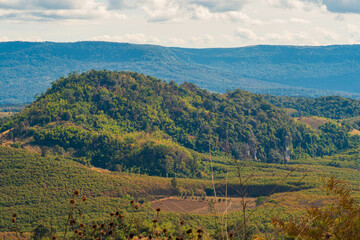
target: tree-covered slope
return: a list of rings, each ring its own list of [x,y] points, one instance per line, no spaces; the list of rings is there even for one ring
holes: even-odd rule
[[[25,142],[42,147],[43,156],[50,153],[65,154],[77,158],[80,162],[114,170],[123,170],[165,176],[196,176],[201,177],[204,172],[203,160],[210,151],[219,155],[227,153],[238,159],[251,159],[264,162],[282,162],[306,154],[312,156],[330,155],[358,144],[358,136],[350,136],[346,128],[330,123],[321,127],[319,131],[315,132],[303,125],[295,122],[281,111],[264,100],[261,96],[240,90],[236,90],[225,94],[211,93],[190,83],[185,83],[179,86],[173,82],[168,83],[145,75],[129,72],[92,71],[81,74],[72,74],[55,82],[50,89],[39,97],[36,101],[20,113],[8,118],[0,120],[0,131],[9,140]]]
[[[236,48],[208,49],[195,49],[173,48],[149,45],[141,45],[121,43],[97,42],[58,43],[46,42],[5,42],[0,44],[0,103],[15,103],[32,102],[34,96],[46,90],[54,79],[59,78],[65,73],[76,71],[83,72],[91,69],[124,70],[141,72],[167,81],[174,80],[179,84],[185,81],[193,83],[212,91],[221,92],[238,88],[257,93],[266,93],[280,95],[309,96],[336,95],[355,97],[360,98],[359,76],[360,72],[359,55],[360,45],[311,47],[283,46],[256,46]]]
[[[355,117],[360,116],[360,101],[355,99],[346,98],[338,96],[327,96],[316,98],[295,97],[283,96],[264,95],[264,99],[268,101],[276,106],[280,108],[289,108],[297,110],[293,112],[292,111],[291,116],[295,117],[306,116],[316,116],[328,118],[333,119],[342,119],[351,118]]]

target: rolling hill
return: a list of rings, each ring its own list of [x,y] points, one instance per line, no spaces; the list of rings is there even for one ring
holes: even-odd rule
[[[61,155],[66,154],[84,164],[104,168],[159,176],[200,177],[207,174],[206,165],[210,151],[217,155],[229,155],[237,159],[282,163],[303,156],[317,156],[330,155],[356,146],[360,140],[358,136],[350,136],[347,128],[331,123],[320,126],[318,131],[314,131],[303,124],[297,123],[280,110],[267,102],[261,96],[240,90],[236,90],[225,94],[211,93],[190,83],[185,83],[179,86],[174,82],[168,83],[152,77],[130,72],[93,71],[72,74],[55,82],[47,92],[38,97],[36,101],[21,112],[9,118],[0,119],[0,131],[4,140],[25,146],[37,147],[44,156],[50,154]]]
[[[186,81],[196,84],[211,91],[223,93],[228,89],[232,90],[239,88],[256,93],[264,93],[280,95],[307,96],[340,95],[349,97],[360,98],[359,71],[359,45],[314,47],[278,46],[256,46],[237,48],[197,49],[174,48],[149,45],[140,45],[121,43],[99,42],[56,43],[50,42],[5,42],[0,44],[0,103],[16,103],[33,102],[35,94],[40,94],[51,86],[51,82],[67,73],[75,71],[82,72],[93,69],[122,70],[141,72],[168,81],[173,80],[180,84]]]

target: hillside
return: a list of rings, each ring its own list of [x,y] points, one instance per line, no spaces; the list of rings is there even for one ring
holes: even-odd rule
[[[238,48],[200,49],[171,48],[151,45],[140,45],[121,43],[97,42],[57,43],[47,42],[2,42],[0,46],[0,103],[14,103],[33,102],[34,96],[46,90],[54,79],[60,78],[65,73],[76,71],[81,72],[92,69],[125,70],[141,72],[167,81],[174,80],[179,84],[185,81],[193,83],[209,90],[221,93],[238,88],[257,93],[266,93],[279,95],[308,96],[338,95],[360,98],[360,88],[358,78],[360,72],[359,55],[360,45],[313,47],[279,46],[255,46]]]
[[[320,131],[315,132],[304,125],[295,122],[281,111],[265,101],[261,96],[240,90],[236,90],[225,94],[211,93],[190,83],[185,83],[179,86],[173,82],[168,83],[142,74],[127,72],[91,71],[81,74],[72,74],[55,82],[50,89],[20,113],[8,118],[0,119],[0,132],[4,141],[40,149],[42,155],[67,155],[84,164],[115,170],[162,176],[193,177],[201,177],[207,174],[206,166],[210,149],[214,156],[228,154],[237,159],[281,163],[304,156],[317,156],[330,155],[355,146],[359,143],[359,136],[350,136],[347,129],[336,124],[328,123],[320,127]]]
[[[342,96],[327,96],[316,98],[295,97],[283,96],[276,96],[264,94],[264,99],[278,107],[281,108],[291,109],[296,110],[289,113],[293,117],[307,117],[312,116],[323,117],[333,119],[345,119],[360,116],[360,101],[355,99],[340,97]]]

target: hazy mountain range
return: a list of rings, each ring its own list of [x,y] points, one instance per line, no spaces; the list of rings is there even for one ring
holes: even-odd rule
[[[51,42],[5,42],[0,44],[0,103],[32,102],[35,95],[45,91],[55,79],[75,71],[81,72],[96,69],[135,71],[160,78],[167,81],[173,80],[178,83],[188,81],[215,92],[223,92],[239,88],[257,93],[266,93],[278,95],[305,96],[339,95],[349,97],[360,98],[360,45],[329,46],[315,47],[283,46],[256,46],[233,48],[190,49],[120,43],[98,42],[55,43]]]

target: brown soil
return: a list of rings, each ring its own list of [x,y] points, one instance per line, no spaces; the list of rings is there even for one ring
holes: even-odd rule
[[[215,202],[215,198],[208,197],[206,201],[202,200],[186,199],[175,197],[171,197],[155,201],[150,203],[153,209],[159,208],[163,211],[169,212],[188,213],[204,214],[213,213],[216,208],[216,212],[222,213],[228,211],[237,211],[242,209],[241,198],[232,198],[227,201],[221,201],[220,203],[216,200],[215,206],[211,204],[211,198]],[[255,198],[246,198],[247,208],[255,208]],[[223,198],[220,199],[223,200]]]

